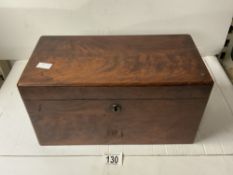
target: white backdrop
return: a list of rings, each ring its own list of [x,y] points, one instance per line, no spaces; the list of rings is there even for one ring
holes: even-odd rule
[[[220,51],[224,43],[233,13],[233,0],[65,0],[0,0],[0,59],[28,59],[38,39],[42,35],[83,35],[138,34],[158,34],[181,33],[188,33],[192,35],[202,55],[213,55]]]

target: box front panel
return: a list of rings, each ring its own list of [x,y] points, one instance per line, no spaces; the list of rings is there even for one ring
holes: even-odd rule
[[[193,141],[207,101],[207,99],[182,99],[176,100],[172,99],[168,100],[88,100],[25,100],[25,103],[38,138],[41,145],[64,145],[87,144],[163,144],[186,143],[192,143]]]

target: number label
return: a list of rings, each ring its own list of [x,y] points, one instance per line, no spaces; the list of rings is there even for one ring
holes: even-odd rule
[[[105,154],[106,164],[109,165],[122,165],[122,153],[118,154]]]

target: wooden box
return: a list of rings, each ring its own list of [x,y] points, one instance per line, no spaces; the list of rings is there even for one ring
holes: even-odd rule
[[[41,145],[64,145],[87,144],[173,144],[192,143],[194,139],[212,88],[213,82],[190,36],[186,35],[147,35],[145,36],[45,36],[41,37],[18,83],[19,90],[29,115],[38,139]]]

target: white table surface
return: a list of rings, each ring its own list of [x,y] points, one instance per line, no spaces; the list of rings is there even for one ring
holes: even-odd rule
[[[37,141],[28,116],[19,95],[16,84],[21,73],[27,61],[17,61],[0,91],[0,174],[94,174],[154,174],[233,174],[233,117],[233,87],[215,57],[210,56],[204,58],[205,63],[210,71],[215,83],[198,132],[195,144],[177,145],[96,145],[90,146],[86,145],[78,146],[40,146]],[[108,152],[112,153],[123,152],[124,156],[123,166],[108,166],[104,164],[104,158],[103,154]]]

